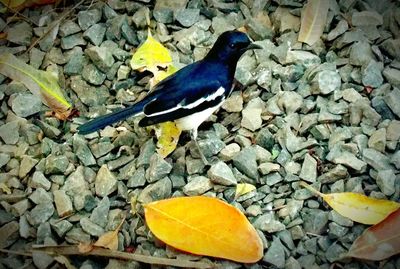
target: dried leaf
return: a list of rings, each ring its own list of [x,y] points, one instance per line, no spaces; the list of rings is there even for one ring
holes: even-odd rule
[[[257,188],[253,185],[248,183],[240,183],[236,185],[235,199],[239,197],[256,189]]]
[[[306,43],[311,46],[317,41],[318,41],[323,32],[326,23],[329,6],[329,0],[309,0],[303,9],[301,16],[301,26],[298,38],[298,41]]]
[[[181,250],[195,254],[224,258],[239,262],[248,263],[254,263],[261,259],[263,255],[263,247],[262,242],[253,226],[249,222],[243,214],[236,208],[218,199],[204,196],[195,196],[193,197],[182,197],[174,198],[153,202],[145,205],[145,216],[147,224],[155,236],[167,244]]]
[[[400,209],[397,210],[389,215],[389,216],[379,223],[365,230],[361,236],[357,238],[346,255],[348,257],[352,257],[369,260],[373,260],[377,261],[386,259],[392,256],[400,253]]]
[[[9,53],[0,55],[0,73],[22,83],[33,93],[41,97],[43,103],[50,107],[50,108],[62,118],[68,119],[72,111],[72,107],[65,98],[59,85],[56,78],[49,72],[36,69],[31,66],[26,64],[15,56]]]
[[[117,250],[118,248],[118,234],[121,227],[125,220],[125,217],[124,217],[121,222],[115,230],[107,232],[99,237],[97,241],[94,244],[94,246],[106,248],[112,250]]]
[[[163,45],[153,38],[149,30],[147,40],[137,49],[132,58],[130,63],[133,70],[143,71],[147,70],[155,74],[159,69],[159,67],[165,68],[172,63],[172,58],[169,53],[169,52]]]
[[[378,223],[384,219],[390,214],[394,211],[400,208],[400,204],[393,201],[371,198],[361,194],[348,192],[342,193],[338,193],[324,194],[316,190],[309,185],[304,182],[301,182],[301,185],[305,187],[312,192],[320,196],[336,211],[340,214],[354,221],[365,224],[374,224]]]
[[[155,127],[155,132],[158,139],[157,144],[157,151],[163,158],[167,157],[170,153],[174,151],[176,147],[179,140],[180,135],[182,131],[178,128],[174,122],[166,122],[161,124],[160,124]]]

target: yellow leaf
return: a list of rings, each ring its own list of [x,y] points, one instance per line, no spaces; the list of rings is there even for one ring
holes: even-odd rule
[[[31,66],[26,64],[21,60],[9,53],[4,54],[0,55],[0,73],[22,83],[33,93],[41,97],[43,103],[50,107],[55,113],[68,116],[71,111],[72,113],[72,105],[65,99],[57,80],[54,75],[49,72],[36,69]]]
[[[236,208],[218,199],[204,196],[195,196],[193,197],[182,197],[174,198],[153,202],[145,205],[145,216],[148,227],[158,239],[175,248],[198,255],[205,255],[222,258],[244,263],[255,263],[263,257],[263,247],[262,242],[255,229],[241,212]]]
[[[125,217],[124,217],[121,222],[115,230],[107,232],[99,237],[97,241],[94,244],[94,246],[106,248],[112,250],[117,250],[118,248],[118,234],[121,227],[125,220]]]
[[[371,198],[361,194],[348,192],[342,193],[338,193],[324,194],[316,190],[309,185],[304,182],[299,183],[305,187],[312,192],[320,196],[336,211],[340,214],[352,220],[360,223],[372,225],[378,223],[384,219],[390,214],[400,208],[400,203],[394,202],[394,201]]]
[[[239,197],[256,189],[257,188],[253,185],[248,183],[240,183],[236,185],[235,199]]]
[[[323,32],[326,23],[328,10],[330,5],[328,0],[309,0],[303,9],[301,16],[301,27],[299,32],[298,41],[306,43],[311,46],[319,39]]]
[[[172,152],[173,152],[176,147],[180,137],[181,131],[176,125],[174,122],[167,122],[160,124],[155,127],[155,132],[158,140],[157,143],[157,152],[164,158],[170,154]]]
[[[176,72],[178,69],[174,66],[171,64],[167,66],[165,70],[159,70],[154,73],[154,77],[150,80],[151,85],[150,86],[151,89],[159,82],[169,76]]]
[[[133,70],[143,71],[147,70],[155,74],[158,70],[158,66],[165,68],[172,63],[172,58],[169,53],[169,52],[163,45],[153,38],[149,30],[148,35],[146,40],[137,50],[132,57],[130,63]]]

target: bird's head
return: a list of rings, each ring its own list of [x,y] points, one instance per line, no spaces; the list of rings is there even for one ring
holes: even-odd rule
[[[247,50],[254,49],[260,49],[261,47],[251,42],[247,35],[245,33],[238,31],[226,31],[220,35],[212,48],[208,54],[207,53],[206,59],[212,59],[233,64],[236,64],[239,59]]]

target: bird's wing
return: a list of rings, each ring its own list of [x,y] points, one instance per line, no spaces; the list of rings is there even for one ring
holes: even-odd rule
[[[221,83],[217,80],[210,80],[206,76],[192,75],[189,80],[185,75],[183,78],[177,77],[162,84],[157,88],[158,96],[144,106],[144,113],[146,117],[141,120],[140,125],[145,126],[154,124],[166,121],[170,121],[181,118],[185,116],[190,115],[216,105],[220,103],[225,97],[225,89]]]

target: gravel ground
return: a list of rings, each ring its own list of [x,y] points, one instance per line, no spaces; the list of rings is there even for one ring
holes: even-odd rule
[[[115,229],[130,207],[130,199],[134,196],[141,203],[182,195],[209,195],[226,201],[243,211],[262,237],[265,249],[263,259],[253,266],[209,258],[224,268],[382,268],[389,269],[400,268],[400,258],[394,257],[382,262],[363,262],[355,260],[336,260],[367,227],[343,217],[298,184],[303,180],[325,193],[346,191],[361,193],[374,197],[398,201],[400,194],[400,105],[400,10],[398,2],[366,0],[331,0],[326,27],[320,41],[311,47],[296,41],[300,25],[300,13],[305,1],[297,0],[252,0],[234,1],[210,0],[130,1],[110,0],[106,1],[86,1],[63,19],[52,33],[35,42],[62,13],[63,9],[54,9],[50,6],[26,9],[16,16],[0,15],[0,30],[7,33],[6,39],[0,39],[0,52],[11,52],[34,67],[56,72],[68,98],[80,112],[80,116],[67,123],[44,116],[45,106],[21,84],[0,76],[0,193],[0,249],[24,251],[34,244],[52,245],[88,243],[107,231]],[[154,135],[139,126],[137,117],[86,136],[77,135],[76,130],[82,122],[134,101],[147,93],[150,75],[133,72],[129,64],[131,53],[148,36],[145,14],[150,9],[152,34],[170,50],[176,66],[181,67],[203,58],[220,33],[244,26],[252,39],[264,49],[246,53],[238,64],[236,78],[243,86],[243,91],[236,90],[218,112],[199,128],[199,144],[212,166],[204,165],[188,135],[182,135],[177,149],[165,160],[156,153]],[[134,247],[138,253],[183,259],[199,259],[155,243],[142,218],[129,213],[119,235],[119,251]],[[61,268],[51,257],[42,254],[26,257],[1,253],[0,268]],[[77,268],[148,268],[143,264],[96,258],[70,258]],[[256,190],[235,199],[235,184],[244,182],[256,185]],[[3,195],[9,189],[11,196]]]

